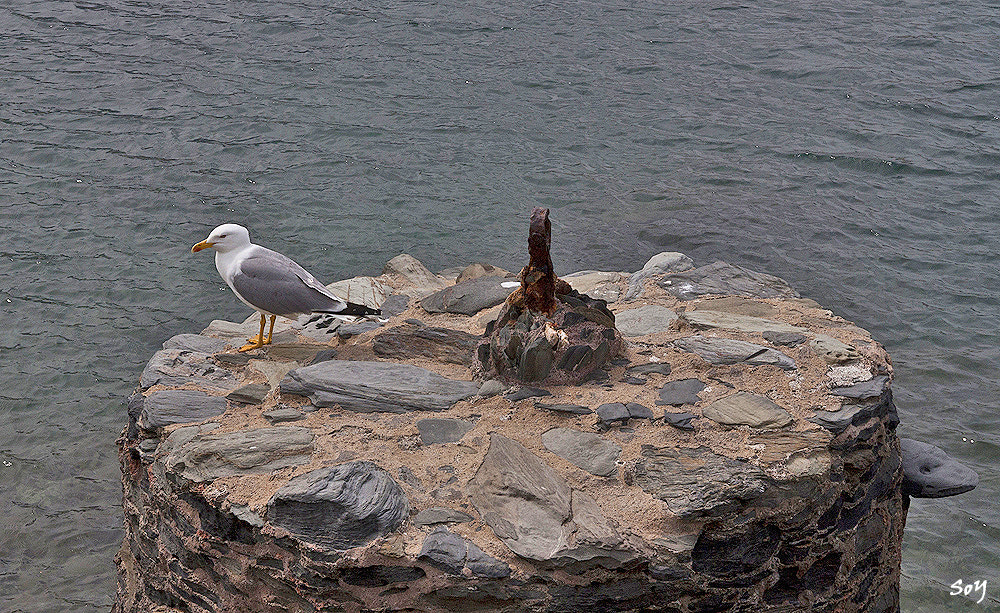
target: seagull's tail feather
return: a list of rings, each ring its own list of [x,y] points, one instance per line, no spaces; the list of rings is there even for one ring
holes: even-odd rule
[[[364,305],[343,301],[344,307],[339,310],[325,309],[319,312],[329,313],[339,315],[362,316],[377,315],[381,315],[381,310],[377,309],[373,309]]]

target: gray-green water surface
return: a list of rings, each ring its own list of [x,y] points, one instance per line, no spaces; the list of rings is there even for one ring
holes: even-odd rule
[[[114,441],[126,420],[123,404],[149,356],[172,334],[199,331],[214,318],[241,319],[249,314],[218,278],[210,257],[188,251],[216,225],[229,220],[247,225],[256,241],[294,257],[325,281],[379,271],[388,258],[407,251],[435,269],[482,260],[516,271],[525,261],[526,216],[534,205],[552,208],[554,260],[560,275],[581,269],[636,270],[655,252],[679,249],[702,264],[721,259],[783,276],[801,291],[876,334],[894,356],[901,434],[934,443],[980,472],[980,488],[959,497],[912,503],[904,544],[902,601],[905,612],[990,609],[998,606],[998,422],[997,344],[1000,159],[999,7],[995,3],[915,1],[431,2],[338,3],[315,0],[13,0],[0,6],[0,484],[0,611],[107,611],[113,600],[121,521],[119,472]],[[956,580],[988,580],[987,599],[979,606],[948,588]]]

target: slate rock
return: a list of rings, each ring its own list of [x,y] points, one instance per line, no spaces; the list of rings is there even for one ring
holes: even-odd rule
[[[426,445],[458,442],[470,430],[474,427],[474,423],[458,419],[444,418],[430,418],[420,420],[416,423],[422,444]]]
[[[705,447],[658,449],[644,444],[641,453],[641,460],[635,465],[634,481],[646,492],[665,502],[672,512],[684,519],[708,517],[719,517],[741,509],[763,494],[771,482],[760,469],[748,463],[724,457]]]
[[[339,353],[336,349],[330,348],[318,351],[314,357],[308,362],[308,365],[316,364],[321,362],[336,359]],[[272,387],[276,387],[275,383]]]
[[[860,356],[857,350],[852,346],[828,335],[821,334],[817,334],[809,344],[809,347],[829,364],[833,365],[845,363],[859,358]]]
[[[795,326],[779,321],[758,317],[704,309],[683,312],[680,317],[697,329],[727,329],[750,333],[795,333],[800,334],[808,331],[804,328]]]
[[[156,385],[171,387],[179,387],[192,382],[203,389],[210,389],[214,391],[229,391],[241,385],[232,372],[217,365],[210,354],[177,349],[164,349],[155,353],[145,367],[140,378],[140,388],[144,390]]]
[[[661,252],[651,257],[641,269],[629,276],[628,287],[623,300],[632,300],[639,297],[642,293],[645,280],[653,276],[686,271],[694,268],[694,264],[690,257],[678,252]]]
[[[638,308],[623,311],[616,314],[615,323],[618,330],[625,336],[642,336],[667,331],[672,323],[678,319],[678,315],[673,310],[657,305],[646,305]]]
[[[630,376],[626,376],[622,378],[622,382],[633,385],[640,385],[638,386],[645,385],[649,380],[641,378]]]
[[[665,422],[681,430],[694,430],[694,426],[690,422],[698,416],[687,412],[679,413],[675,413],[665,412],[664,418]]]
[[[337,281],[326,286],[329,291],[338,297],[356,304],[361,304],[372,309],[380,309],[384,303],[392,288],[376,278],[368,276],[361,276],[349,279]]]
[[[408,254],[400,254],[387,262],[383,270],[383,274],[401,279],[413,287],[412,294],[418,295],[425,295],[448,285],[447,281],[435,275],[414,257]]]
[[[579,562],[587,562],[615,568],[636,558],[637,554],[628,548],[626,542],[605,517],[594,500],[582,492],[572,490],[559,474],[519,443],[494,433],[485,457],[470,483],[471,498],[481,517],[501,540],[516,554],[529,559],[549,562],[557,566]]]
[[[407,583],[424,578],[427,574],[422,568],[415,566],[372,565],[368,566],[351,567],[347,566],[339,569],[338,573],[342,582],[349,585],[363,587],[383,587],[398,583]],[[396,589],[406,589],[401,586],[390,588],[390,592]]]
[[[693,336],[675,340],[674,345],[686,351],[692,352],[713,364],[727,364],[746,363],[752,365],[773,365],[788,371],[797,368],[794,360],[788,356],[776,350],[752,343],[725,338]]]
[[[831,394],[839,396],[861,400],[881,396],[889,386],[889,377],[885,374],[872,379],[849,386],[834,387],[830,390]]]
[[[224,351],[228,343],[226,340],[195,334],[180,334],[172,337],[163,343],[163,349],[174,349],[190,351],[199,353],[212,354]]]
[[[511,402],[516,402],[527,398],[548,396],[552,393],[543,389],[524,386],[516,390],[505,394],[504,397]]]
[[[544,337],[540,337],[528,344],[521,353],[518,365],[517,378],[521,381],[541,381],[547,377],[553,365],[554,359],[554,352],[552,347]]]
[[[579,415],[590,414],[594,412],[588,407],[569,403],[551,404],[547,404],[539,402],[535,402],[535,407],[538,408],[553,411],[559,413],[563,413]]]
[[[471,515],[457,510],[441,507],[432,507],[418,512],[412,519],[413,524],[419,526],[453,523],[463,523],[471,521],[474,519]]]
[[[625,405],[631,419],[653,419],[654,415],[651,409],[641,404],[634,402],[630,402]]]
[[[589,432],[584,432],[569,428],[553,428],[542,434],[542,442],[549,451],[567,460],[576,466],[594,475],[605,477],[617,475],[617,467],[616,462],[622,450],[620,446],[597,435]]]
[[[903,475],[902,493],[919,498],[937,498],[957,495],[974,489],[978,484],[979,478],[976,472],[951,457],[940,448],[930,444],[906,438],[899,438]]]
[[[332,360],[290,371],[280,384],[281,392],[309,396],[314,404],[321,407],[337,405],[346,410],[361,412],[389,412],[398,413],[414,410],[440,411],[448,409],[456,403],[477,394],[480,386],[473,382],[449,379],[428,370],[411,365],[382,362]]]
[[[609,302],[616,302],[621,294],[620,283],[628,278],[627,273],[586,270],[565,275],[560,278],[565,281],[575,290],[581,294]]]
[[[793,347],[808,341],[808,337],[801,333],[795,332],[783,332],[772,330],[766,330],[761,334],[766,340],[777,345]]]
[[[162,462],[168,471],[192,482],[207,482],[223,477],[236,475],[269,473],[276,469],[308,463],[313,447],[314,436],[308,428],[292,427],[271,427],[217,434],[197,427],[187,427],[173,431],[161,446]]]
[[[243,386],[229,393],[226,397],[226,399],[243,404],[258,404],[262,403],[269,390],[268,386],[254,383]]]
[[[276,343],[267,347],[267,361],[292,361],[304,364],[312,362],[321,350],[326,350],[325,346],[320,344],[300,342],[291,342],[287,343]]]
[[[626,374],[633,376],[643,374],[657,373],[665,376],[670,374],[672,369],[670,363],[650,362],[650,363],[638,365],[630,367],[626,370]]]
[[[388,297],[382,305],[381,309],[383,317],[393,317],[402,313],[408,308],[410,299],[408,296],[401,294],[395,294]]]
[[[354,461],[330,467],[317,469],[294,478],[276,492],[267,505],[267,520],[273,525],[286,530],[303,541],[329,549],[344,550],[364,545],[399,528],[408,516],[409,503],[401,488],[386,471],[369,461]]]
[[[705,407],[702,412],[704,416],[720,424],[733,426],[744,425],[756,428],[780,428],[791,424],[793,420],[790,414],[784,409],[767,398],[762,396],[746,392],[737,393],[717,400]]]
[[[380,321],[366,320],[350,323],[342,323],[336,330],[337,335],[342,339],[346,339],[366,333],[379,328],[383,325]]]
[[[169,425],[196,422],[220,415],[225,412],[227,405],[225,397],[211,396],[202,391],[194,390],[161,390],[152,393],[144,399],[138,421],[140,427],[147,430],[163,427]]]
[[[466,569],[472,576],[495,579],[507,577],[512,573],[509,566],[484,552],[476,545],[441,526],[425,538],[418,558],[427,560],[431,564],[452,575],[463,576]]]
[[[678,380],[668,382],[664,384],[659,393],[660,398],[655,403],[660,406],[665,405],[680,406],[686,404],[695,404],[701,400],[697,395],[701,391],[705,389],[706,385],[698,379],[690,378]]]
[[[404,323],[375,336],[372,341],[372,349],[376,355],[389,358],[405,358],[418,356],[425,357],[448,363],[460,364],[468,366],[472,364],[479,337],[462,331],[439,327],[433,327]]]
[[[887,389],[882,395],[877,398],[869,399],[862,401],[843,403],[840,409],[834,411],[816,410],[814,416],[808,420],[822,426],[834,434],[839,434],[852,425],[859,425],[877,416],[885,419],[890,428],[894,428],[898,421],[895,406],[893,402],[891,389]]]
[[[597,408],[596,412],[602,424],[607,425],[616,422],[620,422],[627,421],[630,417],[629,411],[624,403],[606,403],[601,405]]]
[[[244,366],[254,357],[245,353],[217,353],[213,355],[213,360],[220,365],[239,366]]]
[[[481,277],[442,289],[426,297],[421,301],[420,306],[425,310],[432,313],[449,313],[469,315],[473,315],[482,310],[501,304],[517,287],[504,287],[504,279],[497,277]]]
[[[757,272],[721,261],[697,268],[667,275],[659,284],[666,291],[683,300],[689,300],[710,294],[733,295],[762,298],[798,298],[799,294],[784,280],[775,276]]]
[[[273,424],[295,421],[302,419],[304,416],[303,412],[293,408],[287,407],[283,408],[277,408],[263,412],[263,417]]]

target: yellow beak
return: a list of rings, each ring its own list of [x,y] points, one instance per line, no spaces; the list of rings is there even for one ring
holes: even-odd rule
[[[206,240],[198,243],[194,245],[191,249],[192,253],[197,252],[211,247],[215,244]]]

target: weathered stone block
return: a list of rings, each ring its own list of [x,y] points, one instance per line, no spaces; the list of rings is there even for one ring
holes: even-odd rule
[[[328,468],[316,469],[293,479],[276,492],[268,504],[266,517],[271,524],[285,529],[301,540],[334,550],[346,550],[366,544],[397,529],[408,516],[409,504],[403,491],[387,472],[370,461],[355,461]]]

